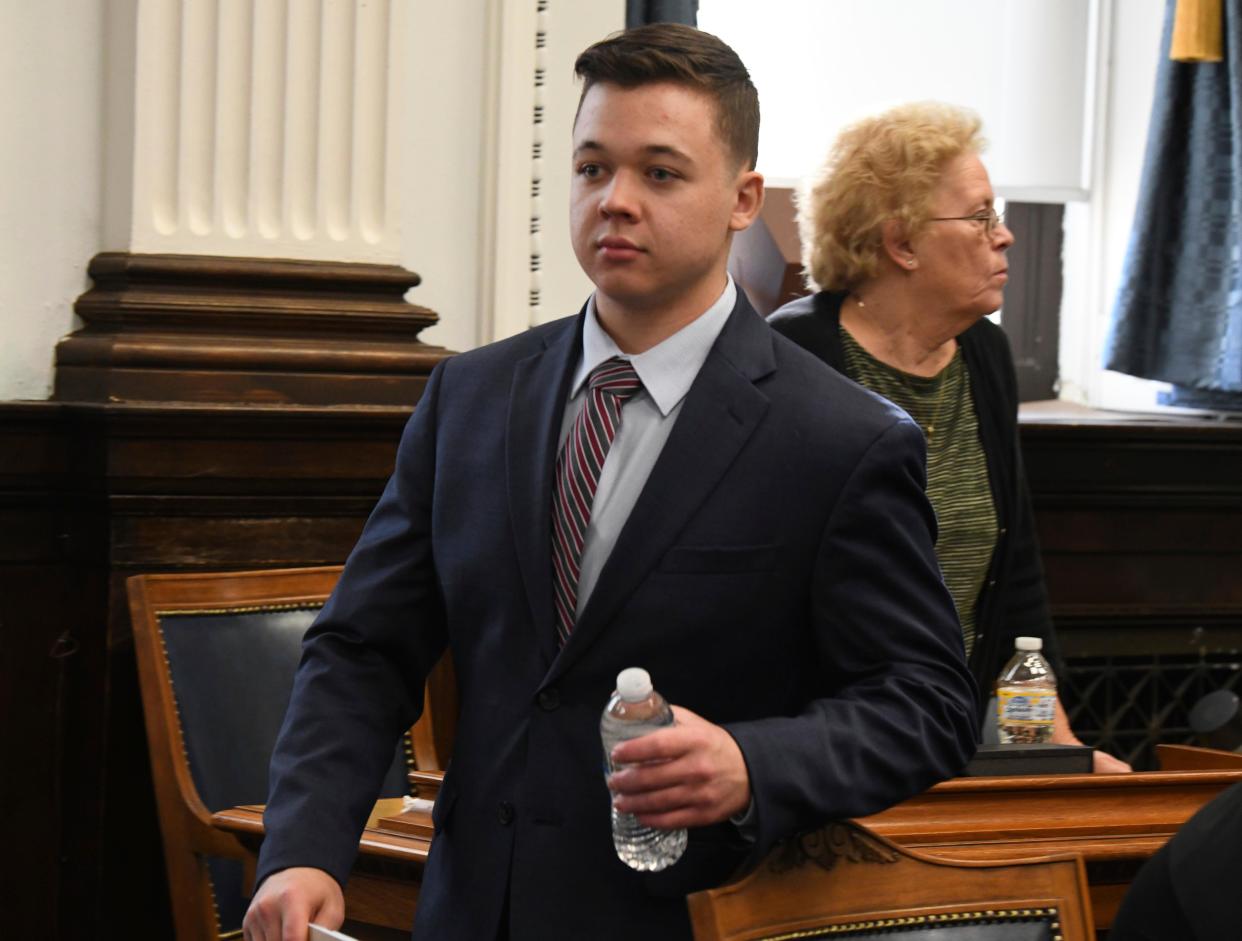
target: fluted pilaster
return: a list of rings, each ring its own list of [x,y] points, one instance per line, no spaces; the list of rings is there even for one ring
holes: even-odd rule
[[[400,43],[406,0],[166,0],[138,6],[131,251],[379,262],[400,261],[399,167],[392,128],[401,111]]]

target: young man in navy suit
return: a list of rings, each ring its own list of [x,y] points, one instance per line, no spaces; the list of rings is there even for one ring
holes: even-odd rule
[[[258,890],[246,920],[247,939],[303,939],[307,919],[338,925],[357,840],[398,737],[419,715],[425,678],[447,645],[453,654],[461,707],[453,758],[433,813],[436,831],[419,898],[414,936],[428,939],[688,938],[685,893],[720,883],[785,837],[833,818],[873,813],[958,771],[975,746],[974,698],[954,609],[933,557],[934,518],[924,495],[924,450],[920,431],[905,414],[846,380],[767,328],[726,273],[731,237],[754,222],[763,202],[763,180],[756,170],[758,99],[742,62],[719,39],[686,27],[659,25],[621,33],[584,51],[575,68],[585,83],[573,134],[572,230],[576,257],[597,288],[580,314],[448,360],[435,371],[400,444],[396,469],[328,604],[308,634],[290,708],[273,760]],[[619,670],[643,665],[675,708],[677,725],[616,747],[614,762],[633,766],[604,781],[597,721]],[[661,873],[639,874],[618,861],[610,839],[609,800],[653,827],[691,828],[685,856]]]

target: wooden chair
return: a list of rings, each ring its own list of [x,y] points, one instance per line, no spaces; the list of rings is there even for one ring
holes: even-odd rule
[[[246,903],[242,865],[247,855],[236,837],[212,826],[211,812],[266,801],[268,763],[292,687],[303,635],[335,586],[340,567],[248,572],[134,576],[127,583],[145,720],[176,933],[179,941],[204,941],[238,937]],[[456,707],[451,665],[445,657],[429,684],[423,717],[398,748],[381,794],[390,797],[407,793],[409,768],[442,769],[446,766],[455,725]]]
[[[906,850],[853,822],[835,823],[777,847],[755,871],[732,884],[688,896],[695,941],[776,941],[838,938],[859,941],[1086,941],[1094,938],[1084,864],[1078,853],[1002,862],[949,861]]]

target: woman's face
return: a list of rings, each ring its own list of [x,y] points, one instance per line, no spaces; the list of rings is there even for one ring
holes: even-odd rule
[[[940,221],[930,221],[911,242],[917,266],[913,272],[929,302],[946,311],[977,319],[1001,308],[1007,275],[1006,251],[1014,241],[1012,233],[1002,224],[996,225],[989,234],[985,221],[952,218],[984,213],[992,209],[994,196],[987,173],[977,154],[964,154],[949,162],[933,194],[930,217],[941,217]]]

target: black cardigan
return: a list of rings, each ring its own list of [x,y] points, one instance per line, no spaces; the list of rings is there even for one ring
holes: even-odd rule
[[[984,318],[957,337],[968,373],[997,517],[998,537],[985,583],[976,605],[976,640],[968,663],[981,692],[981,709],[991,694],[997,675],[1014,651],[1014,638],[1022,635],[1043,637],[1045,654],[1056,671],[1063,667],[1051,621],[1029,493],[1022,462],[1017,424],[1018,395],[1015,371],[1007,339],[999,327]],[[840,337],[840,309],[846,294],[822,292],[792,301],[769,316],[770,326],[844,374],[844,355]]]

